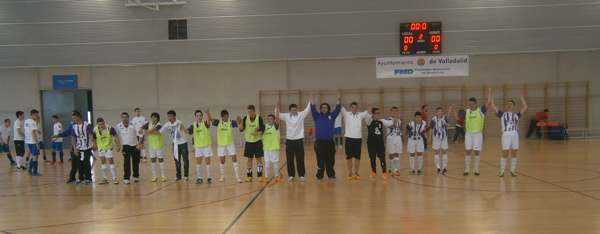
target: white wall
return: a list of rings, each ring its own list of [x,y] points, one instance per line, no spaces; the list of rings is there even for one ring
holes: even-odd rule
[[[600,64],[600,50],[586,52],[565,52],[479,55],[471,56],[470,77],[391,79],[375,79],[375,59],[312,60],[235,63],[212,63],[165,65],[93,67],[0,69],[1,84],[0,89],[0,118],[14,119],[14,112],[19,109],[27,112],[32,108],[40,109],[40,90],[51,89],[51,74],[78,74],[81,88],[91,88],[93,92],[95,117],[104,117],[108,123],[116,124],[119,120],[119,114],[124,111],[132,113],[135,107],[140,107],[147,118],[155,110],[161,114],[163,123],[166,119],[166,111],[170,109],[177,111],[178,118],[189,124],[193,119],[193,110],[210,108],[214,118],[219,118],[220,109],[228,109],[231,117],[244,115],[248,104],[258,105],[259,90],[308,89],[312,90],[341,88],[346,89],[392,87],[407,87],[451,85],[514,84],[585,80],[590,80],[591,102],[590,127],[600,128],[600,111],[594,108],[600,99],[600,87],[595,70]],[[344,100],[349,102],[354,96]]]

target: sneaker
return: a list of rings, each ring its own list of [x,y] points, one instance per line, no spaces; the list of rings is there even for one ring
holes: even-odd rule
[[[142,162],[145,163],[147,163],[147,159],[148,158],[144,157]]]
[[[373,178],[377,176],[377,173],[375,172],[371,172],[370,176],[369,177],[369,178]]]
[[[348,178],[348,180],[353,180],[353,176],[351,175],[349,175]]]
[[[268,178],[264,178],[263,181],[265,184],[269,182]]]
[[[134,177],[133,180],[133,181],[137,183],[138,182],[140,181],[139,178]]]
[[[423,175],[425,173],[420,169],[417,171],[419,175]]]
[[[475,170],[474,173],[474,175],[479,176],[480,174],[478,170]]]
[[[332,181],[336,181],[337,180],[335,176],[334,176],[329,179]]]
[[[16,165],[16,162],[11,162],[11,165]]]
[[[182,179],[180,178],[174,178],[173,181],[174,182],[180,181]]]
[[[415,170],[411,170],[409,173],[409,175],[414,175],[415,174]]]
[[[54,161],[50,162],[51,165],[55,165],[56,163],[56,161]]]
[[[499,173],[499,177],[503,177],[504,175],[504,171],[502,171]]]
[[[387,173],[384,172],[382,175],[382,179],[385,180],[389,179],[388,178]]]
[[[81,184],[83,182],[80,180],[78,180],[74,183],[77,185]]]
[[[166,177],[162,177],[162,180],[160,181],[165,182],[167,181],[167,178]]]
[[[294,178],[295,177],[291,176],[288,178],[288,182],[293,182]]]
[[[90,180],[86,180],[85,183],[87,185],[91,184],[93,182]]]
[[[67,185],[68,184],[75,182],[75,180],[68,179],[70,180],[66,181]]]
[[[207,179],[207,184],[211,184],[212,183],[212,179],[210,178]]]
[[[203,179],[199,178],[196,180],[196,184],[200,184],[203,183]]]
[[[355,180],[360,180],[361,179],[360,175],[356,174],[355,176]]]
[[[224,182],[225,181],[224,177],[222,177],[218,180],[221,182]]]
[[[425,149],[423,150],[425,151],[430,151],[432,149],[427,148]]]
[[[40,173],[32,173],[32,176],[42,176],[42,174]]]
[[[184,182],[188,182],[188,180],[189,180],[187,176],[185,177],[184,178]]]
[[[322,180],[322,178],[318,177],[317,178],[317,182],[321,182]]]
[[[61,165],[65,162],[63,161],[59,161],[58,164]]]
[[[301,176],[300,179],[301,182],[305,182],[305,177]]]
[[[281,182],[281,179],[279,177],[275,177],[275,182]]]
[[[252,181],[252,177],[247,177],[245,180],[245,182],[251,182]]]
[[[442,174],[444,174],[448,171],[447,170],[445,167],[442,171]]]
[[[342,148],[341,144],[340,146],[339,144],[338,148]]]
[[[100,184],[107,184],[108,182],[109,181],[105,178],[98,183]]]
[[[517,176],[514,170],[511,170],[510,172],[512,177],[517,177]]]
[[[119,184],[119,183],[118,179],[114,178],[116,179],[113,179],[113,183],[115,184]]]
[[[395,171],[394,174],[396,176],[400,176],[400,175],[399,171]]]
[[[128,180],[124,180],[124,184],[130,184],[130,181]]]
[[[465,176],[467,176],[469,174],[469,170],[465,170],[463,174]]]
[[[153,177],[151,180],[151,182],[155,182],[159,179],[157,177]]]
[[[263,177],[262,176],[258,176],[260,177],[257,177],[258,181],[263,181]]]
[[[441,169],[439,168],[437,168],[437,173],[440,174],[441,173]]]
[[[236,178],[237,182],[238,183],[242,183],[243,181],[238,177]]]

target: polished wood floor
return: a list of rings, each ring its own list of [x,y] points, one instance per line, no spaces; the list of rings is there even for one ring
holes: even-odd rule
[[[386,180],[368,178],[370,168],[365,144],[361,166],[362,181],[346,181],[347,170],[342,149],[336,153],[338,180],[317,182],[314,177],[316,166],[314,152],[310,147],[306,147],[307,182],[287,182],[287,172],[284,165],[281,171],[284,177],[283,182],[266,184],[257,182],[239,184],[234,181],[232,162],[227,158],[227,180],[221,184],[216,177],[214,184],[195,184],[195,160],[190,160],[190,182],[172,182],[175,173],[172,159],[167,160],[169,182],[150,183],[150,163],[141,163],[141,182],[128,185],[122,183],[122,158],[116,157],[120,185],[83,185],[65,184],[70,164],[62,166],[40,165],[41,177],[32,177],[3,161],[0,171],[0,233],[272,233],[596,233],[600,233],[600,158],[598,152],[599,139],[557,141],[522,140],[517,169],[518,177],[498,177],[500,161],[500,141],[494,140],[486,141],[482,155],[481,176],[463,176],[464,164],[464,148],[462,143],[451,145],[449,171],[446,175],[436,175],[432,151],[425,153],[425,175],[408,175],[408,154],[404,153],[401,158],[402,175]],[[212,173],[215,178],[219,173],[217,157],[213,157]],[[100,179],[100,166],[96,163],[94,178]],[[242,159],[240,164],[243,171],[246,160]],[[280,165],[285,163],[284,153]]]

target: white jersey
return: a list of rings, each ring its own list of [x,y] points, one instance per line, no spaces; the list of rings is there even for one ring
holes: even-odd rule
[[[1,139],[3,143],[7,143],[8,141],[9,136],[12,135],[12,130],[10,126],[9,127],[5,127],[3,124],[1,127],[0,125],[0,139]]]
[[[350,138],[357,139],[361,139],[362,137],[362,121],[369,115],[368,111],[354,113],[350,112],[347,112],[342,106],[341,111],[341,113],[343,116],[345,123],[345,137]]]
[[[341,116],[343,115],[338,115],[336,119],[335,120],[334,124],[334,128],[341,128],[342,126],[342,118]]]
[[[520,118],[521,114],[519,113],[504,112],[500,110],[497,115],[497,117],[501,119],[501,123],[503,132],[510,132],[514,131],[514,132],[518,131],[518,122]]]
[[[139,132],[140,128],[147,122],[145,118],[146,117],[140,116],[138,117],[133,117],[131,121],[131,123],[135,126],[136,132]],[[139,136],[143,136],[143,132],[142,134],[138,133],[137,135]]]
[[[401,124],[402,122],[399,118],[397,124],[395,127],[389,126],[391,127],[386,128],[387,130],[387,136],[390,137],[400,137],[402,134]],[[387,119],[393,121],[394,117],[391,117]]]
[[[130,121],[126,126],[121,122],[115,126],[115,130],[116,130],[120,138],[121,144],[124,145],[133,146],[137,146],[138,144],[137,133],[136,128]]]
[[[18,129],[22,129],[20,130],[23,131],[24,134],[24,121],[22,120],[16,119],[13,124],[14,128],[13,140],[16,141],[22,141],[25,139],[23,135],[21,135],[18,133]]]
[[[186,138],[183,134],[180,128],[181,128],[182,122],[179,120],[177,120],[173,123],[172,123],[168,121],[164,124],[160,131],[161,133],[165,131],[166,130],[168,130],[171,135],[172,137],[173,135],[173,143],[176,143],[177,145],[187,143],[187,139]]]
[[[25,143],[28,144],[35,144],[37,143],[34,138],[33,132],[31,131],[37,131],[37,125],[36,121],[31,119],[27,119],[26,121],[25,119],[24,125]]]
[[[37,127],[38,129],[36,130],[38,143],[39,142],[43,142],[43,134],[42,129],[43,129],[41,125],[40,126],[38,122],[38,127]]]
[[[61,133],[62,131],[62,124],[59,122],[58,122],[53,125],[53,135],[57,135]],[[63,142],[63,138],[61,137],[57,137],[59,138],[56,138],[55,142]]]

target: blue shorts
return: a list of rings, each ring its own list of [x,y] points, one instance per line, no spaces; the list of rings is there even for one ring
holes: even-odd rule
[[[10,149],[8,145],[5,147],[4,146],[0,144],[0,153],[6,153],[4,152],[10,153]]]
[[[39,143],[39,147],[40,151],[41,149],[45,149],[45,146],[43,142],[41,140]]]
[[[337,135],[341,135],[341,127],[336,127],[338,128],[334,128],[334,134]]]
[[[51,149],[54,149],[56,151],[61,151],[63,150],[62,143],[63,142],[53,142],[51,146]]]
[[[31,153],[32,156],[39,156],[40,154],[39,150],[37,149],[35,144],[27,144]]]

